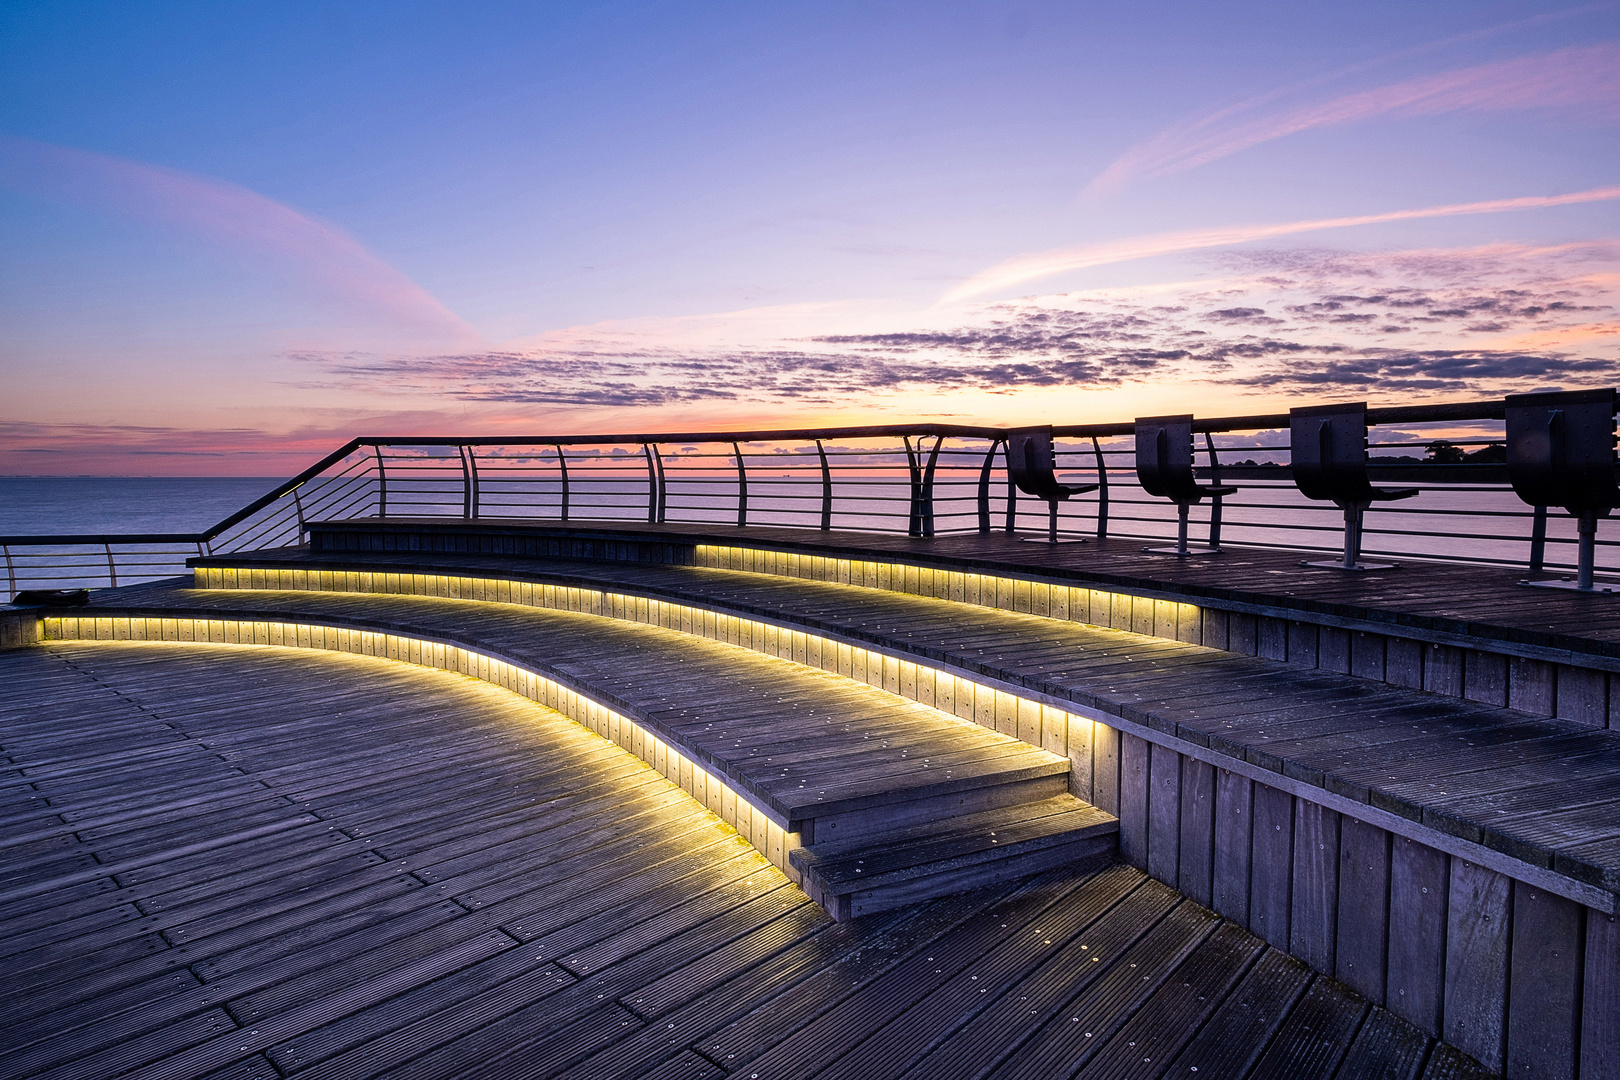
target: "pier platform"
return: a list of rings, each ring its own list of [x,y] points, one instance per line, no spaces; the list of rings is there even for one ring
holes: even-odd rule
[[[1146,1076],[1471,1078],[1487,1075],[1465,1056],[1134,868],[1062,869],[838,924],[734,832],[637,758],[519,695],[464,677],[369,657],[264,646],[72,641],[1,654],[7,879],[0,893],[6,965],[0,1075],[11,1077],[805,1077]]]
[[[976,985],[937,984],[960,1008],[923,996],[850,1034],[811,1024],[747,1058],[721,1058],[695,1040],[617,1072],[591,1072],[585,1055],[531,1075],[710,1075],[749,1074],[915,1076],[1182,1075],[1199,1046],[1238,1038],[1239,1017],[1277,1012],[1281,1026],[1250,1031],[1251,1056],[1212,1067],[1219,1076],[1611,1075],[1620,1065],[1620,735],[1609,722],[1620,629],[1613,599],[1519,588],[1523,572],[1417,563],[1381,575],[1309,571],[1285,553],[1231,551],[1195,561],[1142,555],[1139,543],[1038,544],[1003,535],[914,538],[755,528],[372,519],[311,524],[308,547],[194,559],[194,579],[97,592],[87,608],[39,610],[38,647],[0,653],[0,663],[149,664],[148,707],[162,717],[163,665],[206,655],[191,674],[276,657],[287,701],[306,700],[298,664],[366,664],[441,680],[449,670],[493,684],[514,709],[554,710],[608,741],[595,740],[725,834],[746,841],[752,864],[819,919],[816,940],[856,943],[934,911],[997,910],[1021,896],[1044,911],[1115,882],[1094,919],[1162,894],[1138,942],[1190,918],[1186,950],[1142,954],[1151,993],[1115,1000],[1119,1035],[1074,1034],[1059,1023],[1079,950],[1018,992],[1039,1020],[1019,1027],[1004,994],[975,1005]],[[410,707],[383,695],[344,738],[369,737]],[[1174,1047],[1130,1059],[1148,1030],[1173,1030]],[[1308,1059],[1280,1034],[1293,1022],[1318,1033]],[[666,844],[668,828],[650,816],[636,843]],[[658,1027],[627,996],[625,1030]],[[515,857],[529,845],[518,830],[490,841]],[[430,708],[411,729],[424,735],[449,713]],[[253,1050],[287,1076],[305,1066]]]

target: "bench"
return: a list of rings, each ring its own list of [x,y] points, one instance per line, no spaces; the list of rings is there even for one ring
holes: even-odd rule
[[[1218,484],[1199,486],[1194,473],[1192,415],[1186,415],[1139,418],[1135,421],[1136,469],[1139,482],[1147,494],[1175,502],[1178,512],[1178,539],[1175,547],[1144,549],[1151,553],[1166,553],[1181,556],[1219,553],[1219,499],[1238,489]],[[1213,500],[1208,546],[1193,548],[1188,545],[1189,508],[1206,497]]]
[[[1358,571],[1393,569],[1390,565],[1359,562],[1364,514],[1373,502],[1401,500],[1418,494],[1418,488],[1390,489],[1372,487],[1368,476],[1366,406],[1365,402],[1294,408],[1290,413],[1290,460],[1294,482],[1305,498],[1334,502],[1344,513],[1343,555],[1341,560],[1307,561],[1300,565]]]
[[[1614,388],[1597,390],[1510,395],[1505,402],[1508,476],[1514,490],[1522,500],[1534,507],[1560,506],[1577,518],[1579,537],[1577,579],[1524,581],[1529,586],[1609,593],[1620,591],[1620,585],[1593,582],[1597,521],[1620,503],[1620,490],[1615,481],[1616,460],[1614,422],[1617,395]]]
[[[1019,490],[1047,502],[1049,507],[1048,543],[1057,543],[1058,504],[1074,496],[1096,490],[1100,485],[1096,483],[1073,485],[1059,482],[1055,473],[1055,459],[1051,426],[1012,429],[1007,436],[1006,452],[1009,477]]]

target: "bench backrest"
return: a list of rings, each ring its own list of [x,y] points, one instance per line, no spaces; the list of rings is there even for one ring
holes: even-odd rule
[[[1534,393],[1506,397],[1507,475],[1517,495],[1531,506],[1562,506],[1577,515],[1586,510],[1606,510],[1620,505],[1620,489],[1616,488],[1615,388],[1600,390]]]
[[[1009,475],[1018,489],[1030,495],[1047,500],[1064,498],[1068,493],[1056,480],[1052,428],[1045,426],[1009,430],[1007,437],[1007,456]]]
[[[1194,472],[1193,451],[1192,414],[1172,416],[1137,418],[1135,422],[1136,468],[1139,483],[1149,495],[1178,501],[1197,502],[1200,497]]]
[[[1368,478],[1366,452],[1367,438],[1366,403],[1359,402],[1297,408],[1290,413],[1290,459],[1293,478],[1301,493],[1312,499],[1329,500],[1340,503],[1366,501],[1371,498],[1371,486]]]

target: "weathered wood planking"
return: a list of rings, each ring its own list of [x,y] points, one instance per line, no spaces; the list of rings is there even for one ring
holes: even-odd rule
[[[0,900],[0,948],[17,958],[45,939],[68,945],[31,979],[9,966],[1,984],[0,1077],[301,1077],[585,1075],[595,1078],[749,1075],[771,1060],[796,1076],[973,1075],[976,1061],[1005,1075],[1052,1075],[1016,1066],[1063,1058],[1109,1074],[1149,1037],[1165,1061],[1242,1045],[1244,1058],[1349,1060],[1404,1068],[1412,1046],[1373,1039],[1341,1018],[1367,1005],[1340,1007],[1338,1027],[1303,1042],[1289,1031],[1322,1028],[1314,1014],[1288,1026],[1303,990],[1299,965],[1126,866],[1080,877],[1061,872],[847,924],[834,924],[704,809],[626,753],[523,698],[467,678],[368,658],[269,648],[73,643],[11,653],[0,659],[0,744],[42,802],[27,820],[89,852],[147,835],[149,862],[121,874],[105,866],[92,893],[70,873],[27,897]],[[173,799],[166,770],[125,769],[94,788],[75,783],[74,762],[101,761],[93,731],[128,737],[133,716],[153,719],[124,747],[130,755],[185,742],[200,749],[191,799]],[[240,799],[245,779],[268,812],[298,823],[273,834],[209,825],[209,786]],[[51,849],[0,846],[6,874],[52,860]],[[63,757],[49,744],[47,714],[71,723],[80,752]],[[230,842],[199,852],[184,826],[188,814]],[[106,822],[81,839],[71,818]],[[1254,1028],[1256,995],[1272,1003]]]
[[[1579,760],[1595,796],[1609,789],[1602,781],[1620,776],[1620,736],[1575,722],[1529,720],[1519,711],[1460,698],[1450,702],[1321,670],[1306,672],[1175,642],[1124,635],[924,597],[891,594],[831,583],[688,567],[563,564],[530,568],[540,577],[567,577],[581,587],[530,585],[525,602],[579,605],[611,616],[661,618],[624,610],[622,589],[639,589],[671,598],[664,622],[681,625],[680,604],[716,604],[745,618],[767,619],[766,640],[755,634],[747,644],[770,651],[775,621],[913,656],[920,661],[1138,722],[1435,827],[1446,833],[1594,883],[1605,878],[1606,841],[1614,840],[1614,884],[1620,888],[1620,799],[1591,798],[1577,815],[1566,815],[1571,762]],[[1000,707],[988,691],[964,706],[961,681],[923,693],[925,671],[896,666],[917,682],[916,697],[980,722],[998,709],[989,726],[1020,736],[1020,713]],[[1075,769],[1075,790],[1111,811],[1106,767],[1091,774],[1108,748],[1096,745],[1086,766]],[[1027,722],[1026,741],[1060,753],[1052,733]],[[454,592],[498,591],[496,583],[465,580]],[[1157,846],[1159,874],[1176,847],[1165,835]],[[486,573],[500,570],[503,562],[485,560]],[[1135,836],[1125,836],[1127,851],[1139,850]],[[1480,741],[1480,727],[1490,726],[1490,740]]]
[[[1431,630],[1567,649],[1572,641],[1595,655],[1620,656],[1604,646],[1620,640],[1620,612],[1581,596],[1548,597],[1519,587],[1524,569],[1424,562],[1382,574],[1345,574],[1301,566],[1297,553],[1232,547],[1216,558],[1189,560],[1143,556],[1140,542],[1124,538],[1039,548],[1002,533],[926,538],[771,527],[706,529],[701,526],[595,523],[566,526],[544,522],[467,522],[439,519],[361,520],[315,524],[312,534],[315,553],[331,557],[343,553],[542,556],[555,555],[638,562],[691,562],[699,545],[736,550],[745,560],[766,559],[772,552],[853,563],[874,563],[878,587],[912,591],[931,584],[929,570],[1039,577],[1184,603],[1205,604],[1274,618],[1369,630],[1399,621],[1412,630]],[[616,539],[624,546],[618,553],[569,548],[583,538]],[[1023,594],[1031,605],[1039,602],[1033,589]],[[1315,636],[1304,646],[1319,651]],[[1269,632],[1288,636],[1286,625]]]

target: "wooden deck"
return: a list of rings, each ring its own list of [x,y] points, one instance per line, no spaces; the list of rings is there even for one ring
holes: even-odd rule
[[[732,544],[852,559],[886,559],[985,572],[1030,575],[1183,600],[1286,615],[1294,613],[1361,625],[1398,627],[1404,632],[1442,634],[1620,659],[1620,596],[1594,596],[1520,587],[1525,569],[1461,564],[1406,562],[1394,571],[1358,573],[1303,567],[1298,552],[1232,547],[1217,555],[1187,559],[1144,553],[1145,541],[1114,538],[1050,546],[1000,532],[920,538],[901,535],[750,526],[585,522],[563,525],[555,521],[422,519],[392,518],[356,521],[318,524],[315,539],[334,549],[359,537],[393,536],[418,548],[476,553],[504,540],[520,546],[538,536],[602,543],[644,541],[671,545]]]
[[[1085,875],[1061,872],[838,925],[703,808],[626,753],[521,697],[471,679],[371,658],[262,647],[107,642],[54,644],[0,653],[0,793],[3,849],[0,1077],[660,1077],[978,1077],[1141,1076],[1431,1078],[1480,1076],[1468,1059],[1127,866]]]
[[[1093,711],[1106,720],[1212,752],[1211,761],[1256,766],[1261,776],[1318,790],[1325,801],[1391,827],[1393,818],[1422,824],[1424,832],[1484,847],[1469,857],[1503,857],[1554,891],[1614,914],[1620,880],[1620,732],[1371,683],[1362,679],[1138,635],[937,600],[833,584],[682,567],[508,562],[506,571],[686,599],[805,626],[961,671],[978,681]],[[810,758],[766,779],[757,768],[781,737],[780,728],[749,724],[761,711],[749,708],[729,727],[712,717],[772,684],[783,688],[776,701],[827,702],[835,710],[817,722],[841,725],[836,693],[816,689],[814,674],[786,667],[758,673],[759,659],[679,633],[574,613],[417,596],[201,590],[155,586],[107,593],[87,609],[152,617],[220,615],[251,621],[300,618],[464,642],[601,688],[740,778],[788,814],[809,814],[811,803],[838,798],[825,784],[850,783],[854,798],[870,792],[863,771],[830,780],[823,759]],[[1127,854],[1150,860],[1146,815],[1125,826]],[[1195,897],[1208,898],[1221,889],[1209,867],[1181,884]],[[1143,791],[1092,791],[1080,793],[1111,812]],[[704,690],[712,705],[692,705],[697,683],[734,685],[730,699]],[[973,719],[980,709],[913,690],[941,708]],[[1082,746],[1049,744],[1061,756],[1108,755],[1088,741]],[[1046,738],[1015,728],[1010,732],[1039,747]],[[882,784],[895,783],[893,764],[878,767]],[[468,571],[469,565],[445,558],[440,569]],[[927,738],[961,739],[955,730],[942,729]],[[1088,784],[1093,762],[1075,763]],[[738,742],[734,726],[747,728],[751,742]],[[888,697],[884,709],[902,709],[904,703]],[[1005,743],[978,752],[1006,754]]]

